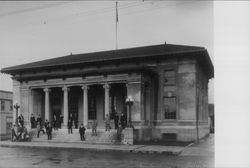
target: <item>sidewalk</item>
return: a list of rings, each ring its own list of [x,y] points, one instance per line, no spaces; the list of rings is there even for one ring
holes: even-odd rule
[[[194,144],[188,148],[187,148],[181,152],[183,153],[179,154],[182,156],[214,156],[214,134],[210,134],[209,137],[208,137],[199,141],[201,142],[198,144]]]
[[[72,143],[66,142],[68,143],[48,142],[20,142],[2,141],[0,142],[0,146],[3,147],[29,147],[34,148],[32,147],[43,148],[53,148],[68,149],[87,150],[104,151],[108,152],[117,151],[123,152],[144,153],[155,154],[155,153],[159,154],[174,155],[207,155],[213,154],[213,135],[212,135],[207,138],[208,139],[202,140],[200,144],[191,144],[187,146],[183,147],[179,146],[169,146],[147,145],[114,145],[96,144],[76,143]]]

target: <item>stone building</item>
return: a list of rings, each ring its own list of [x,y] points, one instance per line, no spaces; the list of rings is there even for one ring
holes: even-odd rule
[[[0,102],[1,106],[0,111],[0,140],[5,139],[10,139],[11,133],[11,129],[13,120],[12,116],[13,116],[13,105],[12,101],[13,97],[13,93],[12,92],[0,90]]]
[[[20,111],[23,115],[25,119],[25,123],[29,125],[29,118],[32,113],[36,115],[40,114],[45,119],[52,120],[53,114],[62,114],[66,124],[70,113],[75,114],[79,124],[82,123],[88,127],[95,118],[98,123],[98,128],[104,128],[104,118],[106,114],[110,114],[111,120],[115,110],[119,115],[124,112],[128,117],[128,108],[125,101],[128,96],[133,98],[133,103],[131,109],[131,113],[132,123],[134,127],[134,140],[138,141],[159,140],[167,140],[192,141],[205,136],[209,133],[208,118],[208,83],[209,79],[213,78],[214,69],[206,48],[201,47],[178,45],[162,44],[164,45],[157,45],[90,53],[70,55],[16,66],[4,68],[0,72],[13,75],[13,83],[14,101],[20,102]]]

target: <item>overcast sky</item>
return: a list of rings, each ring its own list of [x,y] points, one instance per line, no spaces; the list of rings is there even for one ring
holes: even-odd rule
[[[68,1],[61,1],[34,2],[30,1],[24,2],[18,2],[0,1],[0,44],[1,68],[51,58],[67,55],[72,52],[73,54],[115,49],[115,1],[97,1],[93,2],[87,1],[80,1],[76,2]],[[165,42],[171,44],[178,44],[200,46],[206,47],[213,61],[213,1],[146,1],[126,1],[124,2],[118,2],[118,48],[122,48],[162,44]],[[1,83],[0,90],[12,90],[12,82],[10,76],[1,74]],[[209,96],[209,101],[213,103],[213,88],[210,87]]]

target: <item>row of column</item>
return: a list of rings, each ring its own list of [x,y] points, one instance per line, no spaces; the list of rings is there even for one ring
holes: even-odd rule
[[[84,126],[87,126],[88,124],[88,91],[89,87],[88,85],[84,85],[81,87],[83,91],[83,122]],[[68,93],[70,89],[66,86],[65,86],[62,88],[63,92],[63,107],[64,115],[63,113],[64,118],[63,122],[65,127],[67,126],[68,118]],[[49,92],[52,90],[48,88],[44,88],[43,90],[45,93],[45,119],[48,119],[50,122],[50,104],[49,106],[50,99]],[[109,95],[110,85],[108,84],[104,84],[103,87],[105,90],[105,117],[108,113],[109,115]]]

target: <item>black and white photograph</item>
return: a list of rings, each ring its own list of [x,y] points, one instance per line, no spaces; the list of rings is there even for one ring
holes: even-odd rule
[[[148,0],[109,0],[97,1],[74,0],[70,1],[0,1],[0,101],[1,105],[0,118],[0,168],[50,168],[54,167],[67,168],[71,167],[82,168],[133,168],[202,168],[225,167],[250,167],[250,138],[249,131],[250,73],[249,31],[250,27],[250,1]]]

